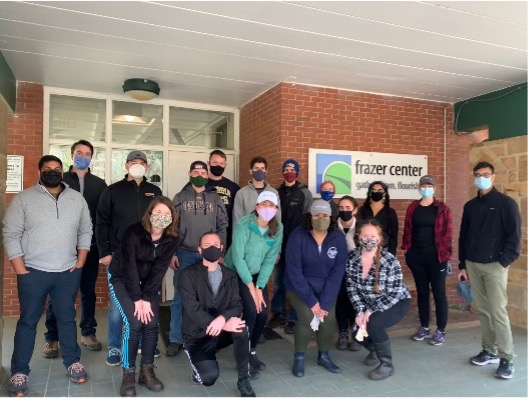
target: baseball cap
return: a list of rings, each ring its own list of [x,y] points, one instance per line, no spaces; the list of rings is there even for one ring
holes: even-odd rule
[[[425,175],[420,178],[419,185],[426,184],[426,183],[428,184],[435,185],[435,180],[433,176],[429,175]]]
[[[129,162],[135,159],[140,159],[147,163],[147,158],[144,152],[137,150],[132,150],[128,155],[126,161]]]
[[[278,206],[278,198],[276,194],[270,191],[266,190],[264,190],[258,196],[256,204],[259,204],[265,201],[269,201],[273,203],[276,206]]]
[[[189,171],[190,172],[195,169],[203,169],[207,171],[208,173],[208,168],[206,163],[202,161],[195,161],[191,163]]]
[[[331,208],[330,203],[321,199],[317,199],[319,200],[314,200],[314,201],[311,206],[310,211],[311,215],[314,216],[318,214],[322,213],[326,214],[330,216],[331,214]]]

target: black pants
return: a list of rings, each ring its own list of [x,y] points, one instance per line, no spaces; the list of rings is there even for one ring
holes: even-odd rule
[[[111,298],[115,302],[124,322],[124,330],[122,342],[122,368],[135,368],[140,339],[142,338],[141,351],[141,364],[152,364],[158,339],[159,327],[159,296],[157,295],[149,300],[153,314],[150,321],[146,324],[142,323],[134,314],[135,307],[133,301],[130,297],[122,281],[118,280],[113,280],[109,284]]]
[[[269,312],[269,300],[267,287],[262,291],[264,300],[267,306],[263,308],[261,312],[257,314],[256,306],[250,292],[248,287],[239,278],[239,290],[243,308],[243,318],[249,330],[250,342],[250,347],[255,349],[265,326]],[[252,277],[255,285],[259,274],[257,274]]]
[[[87,258],[82,270],[80,286],[81,300],[81,316],[80,327],[82,336],[91,336],[96,334],[96,329],[97,323],[95,317],[95,312],[96,298],[95,287],[98,274],[99,264],[99,254],[96,246],[91,246],[91,250],[88,254]],[[57,321],[54,312],[51,299],[48,299],[48,306],[46,312],[45,324],[47,331],[44,336],[46,342],[58,341]]]
[[[72,272],[68,270],[63,272],[45,272],[26,267],[31,272],[23,275],[17,275],[17,281],[18,297],[20,305],[20,315],[16,328],[14,340],[14,348],[11,361],[11,373],[22,373],[28,375],[30,371],[29,364],[34,350],[37,325],[40,319],[48,294],[54,303],[56,316],[59,342],[64,366],[68,368],[71,364],[79,361],[81,352],[80,348],[77,342],[77,332],[75,320],[75,301],[79,288],[82,270],[77,269]]]
[[[336,319],[339,331],[347,330],[354,327],[355,321],[355,312],[353,308],[352,304],[349,299],[346,287],[346,283],[345,278],[343,278],[338,295],[336,306]]]
[[[448,306],[446,292],[447,262],[440,263],[435,248],[426,249],[416,248],[412,247],[405,255],[406,261],[412,272],[417,290],[417,298],[420,323],[422,327],[429,328],[430,318],[430,286],[432,291],[436,309],[436,315],[437,329],[444,332],[447,324],[448,316]]]
[[[239,380],[249,376],[249,337],[247,328],[244,328],[242,332],[236,333],[222,331],[218,337],[209,336],[207,335],[197,339],[189,340],[185,339],[184,349],[189,358],[194,377],[200,383],[205,386],[210,386],[214,384],[219,376],[219,366],[216,359],[216,350],[221,349],[233,344],[233,356],[236,362]]]
[[[407,313],[410,306],[411,300],[410,298],[401,300],[389,309],[383,312],[377,311],[371,314],[366,328],[369,336],[363,342],[359,342],[366,347],[370,343],[381,343],[386,341],[389,339],[386,329],[395,325],[402,320],[402,319]]]

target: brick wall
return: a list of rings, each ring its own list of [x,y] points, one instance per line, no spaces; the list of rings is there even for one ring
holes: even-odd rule
[[[437,180],[437,196],[443,198],[444,112],[446,108],[447,140],[447,201],[454,214],[454,251],[453,264],[456,271],[457,241],[463,204],[468,198],[468,185],[471,177],[468,161],[471,138],[455,135],[452,129],[453,119],[453,106],[449,103],[442,103],[332,89],[282,83],[243,107],[240,114],[240,140],[241,184],[248,169],[246,161],[257,155],[264,155],[270,163],[269,181],[276,187],[282,182],[281,165],[286,158],[295,158],[301,165],[300,181],[306,183],[308,179],[308,148],[357,151],[402,153],[428,156],[428,170]],[[410,201],[402,200],[390,200],[398,214],[400,228],[399,241],[400,246],[405,211]],[[455,272],[448,278],[448,293],[450,303],[462,303],[455,291],[456,281]],[[410,288],[414,286],[409,269],[405,267],[406,282]],[[398,256],[404,267],[403,252],[399,249]]]

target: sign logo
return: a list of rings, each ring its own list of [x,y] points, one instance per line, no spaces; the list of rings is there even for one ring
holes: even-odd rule
[[[352,155],[343,154],[336,154],[316,153],[316,191],[318,191],[322,182],[328,180],[334,183],[336,190],[336,194],[340,195],[351,194],[352,190],[352,171],[351,167],[352,161]]]
[[[334,259],[336,258],[338,252],[336,248],[337,247],[332,247],[328,249],[327,254],[329,258]]]

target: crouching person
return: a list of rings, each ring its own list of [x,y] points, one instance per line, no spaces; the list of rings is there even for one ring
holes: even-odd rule
[[[182,330],[184,342],[184,349],[189,358],[192,369],[192,381],[196,384],[210,386],[215,383],[219,375],[219,368],[216,358],[215,351],[233,344],[233,353],[238,373],[237,387],[243,397],[256,397],[249,381],[249,335],[245,321],[241,320],[242,306],[239,291],[237,274],[218,261],[223,254],[221,240],[218,234],[213,232],[207,232],[201,236],[198,250],[203,259],[198,263],[182,271],[180,277],[178,287],[183,306],[183,317]]]
[[[140,340],[142,336],[141,353],[141,367],[138,383],[155,392],[163,390],[164,386],[154,373],[154,357],[159,331],[159,292],[164,275],[177,248],[178,240],[174,207],[168,198],[161,196],[152,200],[141,221],[132,225],[125,231],[119,253],[115,253],[116,262],[111,263],[109,270],[109,287],[111,296],[121,314],[124,324],[124,331],[122,345],[122,359],[123,377],[119,395],[131,397],[136,396],[135,379],[136,359]]]

